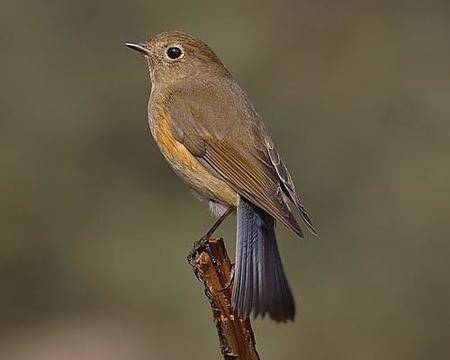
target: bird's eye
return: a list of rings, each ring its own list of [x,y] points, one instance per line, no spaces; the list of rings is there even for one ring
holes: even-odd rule
[[[178,47],[171,47],[167,49],[167,55],[170,59],[174,59],[173,60],[181,57],[183,53],[182,54],[182,50]]]

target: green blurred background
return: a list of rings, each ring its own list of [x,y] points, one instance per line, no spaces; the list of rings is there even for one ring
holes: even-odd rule
[[[0,359],[26,360],[37,359],[219,359],[218,344],[207,302],[185,259],[191,245],[214,220],[169,169],[151,138],[146,121],[146,106],[150,86],[144,59],[122,46],[125,41],[138,41],[165,30],[183,30],[209,43],[250,95],[280,148],[321,236],[301,242],[280,226],[278,233],[285,266],[299,306],[297,322],[279,326],[267,320],[253,322],[261,359],[447,359],[450,355],[450,222],[450,4],[446,1],[413,2],[409,1],[365,2],[304,1],[240,2],[134,1],[2,0],[0,11],[1,36],[0,139]],[[234,220],[228,220],[219,232],[234,254]]]

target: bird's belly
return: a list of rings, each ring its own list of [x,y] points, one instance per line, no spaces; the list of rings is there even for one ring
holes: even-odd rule
[[[236,206],[238,200],[237,193],[225,182],[219,178],[211,174],[186,148],[183,144],[179,142],[173,137],[167,118],[159,115],[157,120],[150,124],[152,129],[152,133],[159,147],[165,158],[178,176],[191,187],[196,191],[208,198],[223,204]]]

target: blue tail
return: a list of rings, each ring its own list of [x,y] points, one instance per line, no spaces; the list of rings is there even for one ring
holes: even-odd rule
[[[244,199],[240,198],[237,210],[237,234],[236,257],[232,298],[232,306],[240,316],[247,318],[252,311],[255,317],[260,315],[264,317],[266,313],[275,321],[282,321],[293,320],[295,316],[295,303],[283,269],[274,231],[275,221],[269,214]]]

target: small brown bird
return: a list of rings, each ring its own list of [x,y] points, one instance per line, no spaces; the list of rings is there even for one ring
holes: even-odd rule
[[[300,237],[304,236],[287,203],[292,202],[306,225],[312,233],[316,232],[297,194],[291,177],[261,119],[248,97],[212,50],[203,42],[181,32],[164,32],[142,43],[127,43],[126,46],[143,54],[148,63],[152,87],[148,105],[148,118],[151,132],[164,156],[175,172],[207,203],[214,214],[219,218],[207,235],[211,234],[230,213],[237,211],[237,240],[232,305],[240,316],[247,317],[253,311],[254,317],[267,314],[275,321],[293,320],[295,316],[295,303],[281,261],[274,230],[276,220],[280,221]]]

